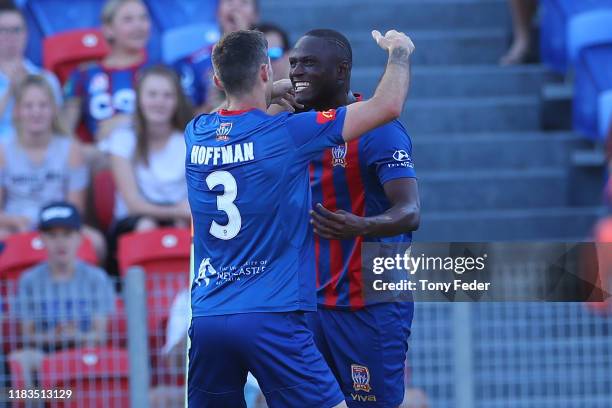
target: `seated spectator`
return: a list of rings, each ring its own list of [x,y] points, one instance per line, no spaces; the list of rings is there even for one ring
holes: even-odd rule
[[[211,46],[206,46],[191,55],[181,59],[173,64],[174,68],[181,77],[181,83],[186,94],[191,100],[198,112],[209,112],[223,103],[224,95],[214,87],[212,77]],[[259,19],[259,5],[257,0],[219,0],[217,8],[217,20],[223,34],[251,28]]]
[[[136,90],[137,105],[133,128],[121,128],[114,132],[109,138],[109,151],[111,155],[111,168],[119,194],[116,199],[114,235],[136,230],[143,231],[163,226],[188,227],[190,218],[190,212],[187,197],[184,163],[186,151],[183,135],[184,128],[193,115],[188,101],[183,92],[177,75],[170,69],[160,66],[146,69],[138,81]]]
[[[12,5],[3,2],[0,6],[0,140],[6,140],[14,136],[12,124],[12,114],[14,103],[13,90],[27,74],[37,74],[45,76],[52,88],[57,103],[61,105],[61,90],[58,80],[53,74],[38,67],[24,57],[27,40],[27,29],[25,19],[21,11]]]
[[[43,76],[29,75],[16,88],[14,114],[15,137],[0,145],[0,239],[8,234],[28,231],[34,229],[37,217],[42,206],[52,201],[67,200],[83,211],[85,204],[85,196],[88,183],[88,172],[79,143],[68,137],[59,122],[58,111],[51,87]],[[99,257],[105,255],[105,241],[102,235],[93,228],[87,227],[85,232],[97,251]]]
[[[254,29],[262,32],[265,36],[268,43],[268,53],[270,58],[273,71],[274,81],[276,81],[289,78],[289,57],[288,53],[291,48],[288,35],[282,28],[277,25],[270,23],[263,23],[255,25]]]
[[[97,142],[105,139],[116,127],[126,123],[135,108],[134,84],[137,71],[148,63],[145,49],[149,40],[151,24],[147,8],[141,0],[107,0],[102,11],[102,24],[103,33],[110,46],[110,53],[100,62],[86,63],[75,70],[69,78],[65,86],[65,102],[64,114],[69,130],[74,131],[82,118],[92,140]]]
[[[56,202],[43,208],[40,215],[39,228],[42,240],[48,252],[48,260],[23,273],[19,281],[17,295],[14,306],[14,314],[21,322],[24,348],[15,351],[10,354],[9,359],[19,362],[24,370],[25,387],[30,388],[38,384],[36,376],[45,353],[57,351],[68,348],[99,346],[106,342],[107,334],[106,329],[108,316],[114,311],[115,297],[112,281],[103,270],[79,261],[76,254],[81,242],[81,220],[78,210],[71,204],[64,202]]]
[[[500,60],[500,65],[511,65],[520,64],[528,62],[530,52],[532,45],[531,26],[537,7],[537,0],[509,0],[510,4],[513,24],[513,41],[510,48]]]

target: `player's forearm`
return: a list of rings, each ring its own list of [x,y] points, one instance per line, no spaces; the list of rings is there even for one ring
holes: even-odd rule
[[[397,118],[401,115],[408,92],[410,84],[410,51],[404,47],[397,47],[389,50],[389,56],[385,72],[379,83],[374,95],[372,99],[377,101],[393,118]]]
[[[414,205],[400,205],[394,206],[384,213],[376,216],[368,217],[364,218],[364,236],[383,237],[395,236],[417,230],[420,223],[420,210],[418,206]]]

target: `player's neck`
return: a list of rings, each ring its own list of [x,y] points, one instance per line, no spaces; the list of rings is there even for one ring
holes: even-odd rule
[[[314,109],[318,111],[323,111],[331,109],[336,109],[342,106],[345,106],[349,104],[349,100],[346,93],[340,93],[336,95],[336,96],[325,101],[321,101],[317,106],[313,106]]]
[[[266,102],[265,95],[258,95],[251,93],[252,94],[247,94],[236,97],[228,96],[227,111],[245,111],[255,109],[266,111],[268,107]]]

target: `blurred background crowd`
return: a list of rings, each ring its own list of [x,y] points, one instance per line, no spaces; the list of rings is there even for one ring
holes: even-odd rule
[[[74,406],[127,406],[135,356],[127,341],[136,332],[140,315],[145,334],[147,405],[164,407],[183,406],[184,354],[188,320],[189,212],[185,182],[183,128],[195,114],[210,112],[224,101],[212,82],[210,52],[222,33],[255,27],[266,35],[275,79],[289,78],[288,54],[294,40],[311,28],[335,28],[348,35],[355,51],[353,90],[372,93],[384,61],[368,40],[369,30],[397,28],[411,34],[417,47],[410,101],[402,118],[413,139],[422,190],[423,226],[414,239],[427,241],[550,240],[612,240],[612,220],[606,217],[612,204],[612,183],[607,176],[612,167],[612,0],[535,0],[411,1],[389,0],[327,3],[321,0],[293,4],[279,0],[80,0],[69,4],[62,0],[0,0],[0,405],[9,403],[9,389],[71,387],[82,391]],[[506,313],[521,315],[520,322],[532,328],[531,316],[546,310],[553,323],[577,335],[564,347],[553,349],[557,337],[540,336],[556,364],[565,364],[564,355],[575,346],[588,355],[587,342],[600,356],[585,378],[581,361],[573,361],[567,368],[593,391],[567,389],[578,404],[561,405],[555,388],[529,389],[526,381],[509,386],[514,375],[501,360],[492,369],[506,370],[506,375],[491,375],[481,394],[460,392],[452,370],[475,370],[460,365],[442,339],[422,344],[425,335],[447,340],[444,329],[459,312],[453,305],[424,305],[417,307],[406,380],[410,385],[404,407],[537,406],[603,407],[612,398],[610,381],[599,374],[612,366],[612,345],[602,346],[612,327],[605,304],[534,310],[525,305],[494,306],[488,319],[474,319],[474,330]],[[126,298],[139,295],[125,282],[134,266],[144,267],[145,316]],[[263,405],[253,378],[247,388],[250,407]],[[528,366],[538,345],[511,351]],[[498,338],[493,349],[479,350],[483,361],[508,345]],[[487,304],[468,313],[486,315]],[[478,353],[477,339],[464,346]],[[502,404],[514,395],[514,404]]]

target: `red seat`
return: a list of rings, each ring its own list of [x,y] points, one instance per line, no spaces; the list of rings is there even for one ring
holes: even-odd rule
[[[115,194],[116,189],[114,179],[110,170],[105,170],[96,173],[93,180],[93,198],[95,215],[99,225],[104,231],[108,231],[112,223],[114,216]]]
[[[146,281],[150,327],[156,327],[160,319],[166,317],[172,301],[177,293],[188,285],[190,258],[191,235],[189,229],[160,228],[152,231],[131,233],[123,235],[119,238],[118,253],[118,258],[121,275],[125,275],[130,266],[140,266],[145,270],[147,277]]]
[[[121,298],[117,298],[116,301],[115,312],[109,317],[107,327],[108,337],[108,341],[107,343],[109,347],[123,348],[127,348],[127,318],[123,301]]]
[[[41,388],[46,389],[57,389],[72,390],[72,395],[70,399],[62,400],[58,399],[49,401],[47,407],[82,407],[97,408],[108,407],[129,408],[129,363],[127,351],[122,349],[106,348],[84,348],[70,350],[49,354],[43,361],[40,374]]]
[[[13,317],[8,316],[1,319],[0,336],[2,349],[5,355],[8,355],[11,351],[19,348],[22,346],[21,339],[21,326],[19,321]]]
[[[108,54],[110,48],[99,29],[79,29],[60,33],[46,37],[43,42],[43,62],[45,68],[55,73],[63,84],[67,79],[71,72],[79,65],[88,61],[98,61]]]
[[[160,355],[165,338],[165,321],[167,320],[170,307],[177,293],[188,286],[189,278],[191,235],[189,229],[171,229],[167,228],[141,233],[132,233],[121,236],[119,240],[118,257],[121,274],[125,275],[130,266],[141,266],[145,271],[146,277],[148,322],[149,338],[153,372],[152,381],[154,385],[166,381],[163,372],[163,360]]]
[[[594,230],[594,240],[597,246],[597,270],[599,274],[600,286],[605,292],[612,293],[612,217],[602,219],[598,222]],[[608,314],[612,313],[612,300],[608,299],[602,302],[591,302],[587,305],[594,311],[604,314]]]
[[[147,273],[151,272],[174,273],[184,273],[189,271],[191,238],[189,229],[162,228],[145,232],[135,232],[122,235],[119,240],[118,257],[121,274],[125,275],[129,267],[137,265],[143,267]]]
[[[27,232],[29,233],[13,234],[4,241],[5,247],[0,256],[0,280],[2,284],[0,288],[0,294],[7,295],[10,288],[16,290],[16,282],[23,271],[45,260],[47,256],[43,243],[39,236],[38,232]],[[98,260],[95,250],[91,242],[84,236],[77,254],[80,259],[91,264],[97,264]]]

